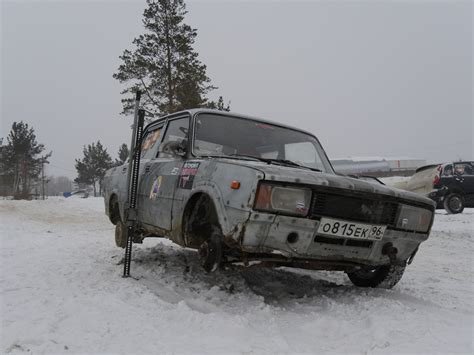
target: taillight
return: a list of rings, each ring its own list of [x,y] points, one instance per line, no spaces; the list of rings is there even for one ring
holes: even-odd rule
[[[440,181],[440,176],[442,168],[442,167],[440,164],[437,169],[437,172],[434,178],[433,182],[433,186],[436,186]]]

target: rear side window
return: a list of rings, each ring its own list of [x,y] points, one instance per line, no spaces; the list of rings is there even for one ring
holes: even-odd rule
[[[465,174],[468,175],[474,175],[474,162],[472,162],[467,164],[466,165],[465,170]]]
[[[144,159],[152,159],[156,154],[156,153],[159,143],[163,126],[156,128],[147,132],[143,140],[141,152],[141,158]]]
[[[452,175],[452,166],[453,165],[449,164],[445,166],[443,170],[443,174],[442,175],[444,176],[448,176]]]

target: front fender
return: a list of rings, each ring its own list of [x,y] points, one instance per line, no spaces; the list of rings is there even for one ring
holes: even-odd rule
[[[175,194],[173,206],[173,240],[180,240],[179,244],[183,243],[182,230],[183,215],[187,205],[196,194],[206,194],[214,204],[216,210],[218,222],[225,237],[231,237],[237,241],[239,232],[243,229],[250,216],[257,187],[259,180],[263,178],[263,174],[259,171],[253,168],[240,165],[235,162],[224,162],[212,161],[201,161],[201,165],[199,168],[199,173],[195,176],[192,190],[178,189]],[[231,185],[236,179],[241,184],[236,188]]]
[[[215,206],[218,222],[221,228],[223,234],[227,237],[231,237],[237,241],[238,233],[250,217],[250,208],[237,208],[230,206],[230,200],[225,200],[224,195],[217,184],[211,181],[202,181],[194,187],[192,192],[184,202],[180,206],[173,209],[173,216],[177,216],[173,218],[173,240],[177,241],[179,244],[184,245],[183,234],[182,236],[183,226],[182,227],[184,211],[186,207],[193,199],[198,194],[204,194],[208,196]]]

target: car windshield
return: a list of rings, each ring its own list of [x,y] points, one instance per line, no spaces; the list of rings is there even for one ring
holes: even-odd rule
[[[325,172],[333,172],[324,152],[318,141],[312,136],[299,131],[274,125],[268,123],[226,115],[210,114],[206,113],[198,115],[195,121],[193,151],[196,156],[223,156],[246,159],[257,159],[278,164],[298,165]]]

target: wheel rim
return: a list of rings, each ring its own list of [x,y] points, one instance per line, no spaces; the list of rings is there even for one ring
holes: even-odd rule
[[[459,197],[455,196],[454,196],[450,199],[449,204],[449,206],[451,210],[455,211],[459,211],[461,209],[462,203],[461,199]]]

